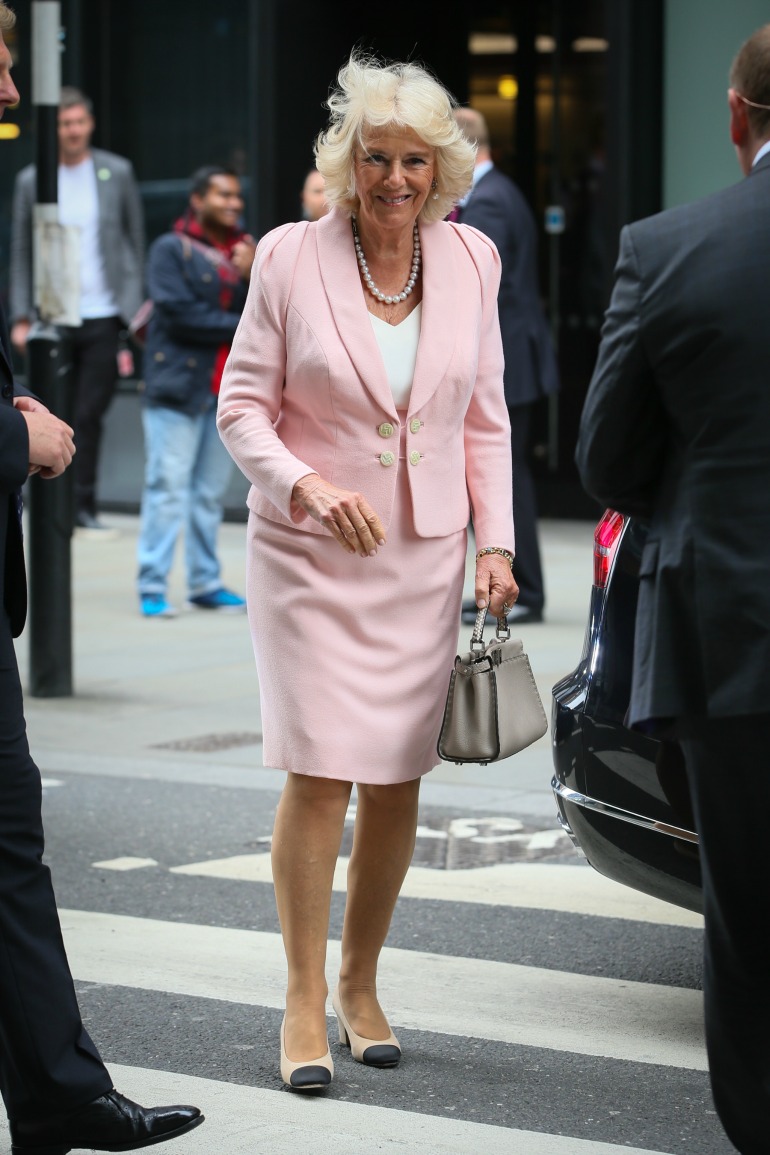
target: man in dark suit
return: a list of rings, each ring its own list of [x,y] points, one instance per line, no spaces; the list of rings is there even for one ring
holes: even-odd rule
[[[598,359],[582,419],[576,460],[586,489],[603,504],[650,521],[641,563],[630,723],[678,740],[684,753],[700,844],[706,926],[704,984],[707,1041],[713,1093],[718,1113],[733,1143],[746,1155],[770,1151],[770,1000],[766,953],[758,944],[770,916],[767,834],[770,782],[766,769],[770,742],[770,378],[768,371],[770,216],[770,25],[764,26],[744,44],[733,63],[728,94],[731,136],[746,179],[712,196],[624,228],[614,290],[606,317]]]
[[[514,571],[520,591],[518,601],[508,616],[511,622],[541,621],[543,615],[544,587],[537,531],[537,512],[533,479],[529,462],[531,414],[534,403],[559,389],[559,377],[553,345],[539,298],[537,262],[537,231],[532,211],[514,182],[496,168],[491,159],[489,135],[484,117],[473,108],[456,109],[455,118],[466,138],[478,146],[472,191],[458,208],[457,220],[476,228],[493,240],[501,256],[502,270],[498,308],[505,360],[504,389],[510,417],[513,472],[513,497],[516,552]],[[477,611],[474,600],[463,603],[463,621],[474,622]]]
[[[30,473],[54,479],[69,466],[74,452],[73,431],[13,382],[6,320],[0,311],[0,1090],[8,1113],[14,1154],[64,1155],[74,1147],[128,1151],[183,1134],[204,1120],[196,1107],[143,1108],[119,1094],[82,1023],[62,939],[49,870],[42,862],[41,775],[30,756],[25,730],[22,695],[13,641],[23,627],[26,611],[26,587],[21,532],[21,487]],[[3,34],[15,24],[12,12],[0,1],[0,114],[19,97],[10,75],[11,58]]]

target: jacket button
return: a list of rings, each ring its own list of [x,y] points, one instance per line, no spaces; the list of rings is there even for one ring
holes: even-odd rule
[[[190,357],[187,361],[187,366],[191,368],[195,368],[197,367],[197,363],[196,359]]]
[[[13,386],[7,383],[2,386],[2,397],[5,399],[11,398],[13,395]]]
[[[161,362],[165,360],[165,354],[161,352],[156,352],[153,359],[157,362]]]
[[[384,422],[378,426],[378,431],[379,435],[384,438],[388,438],[392,436],[394,432],[394,426],[388,422]]]
[[[393,465],[395,461],[395,455],[391,452],[383,452],[380,456],[380,460],[381,464],[385,467],[389,467]]]
[[[212,276],[210,273],[207,273],[203,274],[202,279],[205,282],[211,282],[212,278]]]
[[[419,418],[413,418],[410,423],[410,431],[414,434],[418,433],[423,423]]]
[[[418,451],[414,450],[410,452],[409,458],[411,465],[418,465],[421,459],[421,455]]]

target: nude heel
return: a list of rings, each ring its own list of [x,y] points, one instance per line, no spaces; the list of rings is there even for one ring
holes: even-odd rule
[[[330,1085],[334,1074],[334,1067],[332,1057],[329,1050],[321,1057],[308,1062],[294,1062],[288,1058],[285,1047],[284,1027],[285,1019],[280,1026],[280,1042],[281,1054],[280,1069],[283,1082],[292,1089],[301,1091],[323,1089]]]
[[[402,1052],[397,1039],[391,1031],[385,1040],[371,1040],[358,1035],[353,1031],[344,1014],[339,997],[339,991],[335,990],[332,999],[333,1007],[337,1018],[340,1044],[350,1046],[352,1057],[357,1061],[365,1065],[380,1068],[391,1068],[397,1066],[401,1058]]]

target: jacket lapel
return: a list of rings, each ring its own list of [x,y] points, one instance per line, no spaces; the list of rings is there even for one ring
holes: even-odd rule
[[[436,390],[444,377],[454,352],[454,335],[457,323],[458,298],[461,293],[453,252],[451,227],[441,222],[420,226],[420,236],[423,260],[423,290],[421,330],[410,401],[409,412],[414,412],[427,402]]]
[[[363,296],[353,242],[350,219],[334,209],[317,223],[317,242],[320,272],[338,333],[363,383],[371,395],[389,415],[397,416],[392,394],[387,378],[384,365]]]

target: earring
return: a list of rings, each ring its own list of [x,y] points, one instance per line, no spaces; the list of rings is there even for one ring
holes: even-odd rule
[[[439,195],[437,191],[435,191],[437,188],[437,181],[434,177],[431,184],[431,189],[434,190],[432,199],[435,200],[439,199]]]

